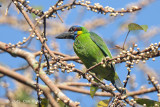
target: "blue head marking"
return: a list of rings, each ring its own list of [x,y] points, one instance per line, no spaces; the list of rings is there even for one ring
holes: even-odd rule
[[[77,33],[78,33],[78,31],[75,31],[74,34],[74,41],[78,35],[79,36]],[[77,28],[81,27],[83,26],[78,25],[73,26]]]
[[[77,31],[75,31],[74,34],[74,41],[78,35],[77,36]]]
[[[83,26],[77,25],[74,26],[77,27],[81,27]]]
[[[75,25],[71,27],[68,32],[72,32],[73,36],[72,37],[74,38],[71,38],[75,40],[78,35],[80,35],[80,31],[82,31],[82,26],[76,25]]]

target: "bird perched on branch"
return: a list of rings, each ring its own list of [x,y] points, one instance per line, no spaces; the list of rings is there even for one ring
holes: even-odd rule
[[[105,43],[100,36],[93,32],[89,32],[85,27],[79,26],[72,26],[69,30],[68,32],[61,34],[55,38],[62,39],[73,39],[74,41],[73,47],[75,52],[77,55],[79,57],[86,67],[87,68],[89,68],[93,66],[98,63],[103,62],[101,61],[107,57],[112,58],[112,56],[108,48]],[[124,94],[127,92],[123,90],[122,91],[123,86],[116,72],[115,73],[115,68],[113,64],[106,64],[106,66],[101,65],[97,66],[89,71],[94,72],[96,76],[100,79],[105,79],[111,82],[116,88],[120,93]]]

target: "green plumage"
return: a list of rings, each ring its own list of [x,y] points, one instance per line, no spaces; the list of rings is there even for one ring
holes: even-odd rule
[[[104,42],[98,35],[92,32],[86,32],[86,33],[79,35],[75,40],[73,47],[75,52],[79,57],[87,68],[89,68],[94,65],[102,61],[105,57],[110,56],[108,57],[112,58],[111,54]],[[99,78],[103,78],[107,80],[112,81],[113,79],[117,79],[118,78],[117,74],[116,74],[113,66],[112,65],[108,65],[105,67],[104,68],[101,64],[101,66],[98,66],[91,70],[91,72],[94,72]],[[93,37],[94,39],[96,41],[93,41]],[[98,43],[99,45],[99,46],[97,45]]]
[[[60,34],[57,38],[61,39],[65,38],[73,39],[75,40],[73,46],[74,50],[77,55],[82,61],[87,68],[89,68],[100,62],[106,57],[112,58],[112,56],[109,50],[104,41],[103,41],[101,37],[100,37],[96,34],[92,32],[88,32],[87,28],[74,26],[70,28],[69,33],[65,33],[61,35]],[[120,87],[123,88],[123,86],[116,72],[113,64],[109,64],[104,67],[103,66],[103,65],[98,66],[92,69],[91,72],[95,73],[98,78],[101,79],[105,79],[112,82],[112,83],[116,88],[119,91],[123,93],[125,93],[125,91],[122,91],[120,88]],[[80,30],[80,34],[79,32]]]

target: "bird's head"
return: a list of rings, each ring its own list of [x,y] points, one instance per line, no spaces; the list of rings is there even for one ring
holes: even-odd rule
[[[55,37],[58,39],[71,39],[75,40],[75,38],[82,34],[89,32],[88,31],[85,27],[79,26],[76,25],[76,26],[69,27],[71,28],[68,30],[68,32],[63,33]]]

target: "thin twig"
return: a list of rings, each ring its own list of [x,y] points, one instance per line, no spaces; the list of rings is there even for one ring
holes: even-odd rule
[[[153,81],[149,74],[147,74],[148,76],[149,81],[150,80],[152,84],[155,88],[158,93],[160,93],[160,91],[154,82],[156,80]]]
[[[56,13],[58,17],[61,21],[63,24],[64,22],[63,20],[58,13],[57,11]]]
[[[40,94],[39,81],[39,73],[41,66],[42,54],[41,54],[39,58],[38,68],[36,74],[37,78],[36,79],[36,86],[37,90],[38,102],[38,106],[41,107],[41,103]]]
[[[42,46],[42,51],[44,55],[47,62],[47,71],[49,71],[50,66],[49,61],[44,49],[44,45],[47,39],[46,36],[46,17],[44,17],[44,22],[43,20],[44,28],[43,34],[44,38]]]
[[[7,7],[5,14],[6,17],[8,14],[9,9],[12,3],[12,2],[11,0]],[[1,8],[1,4],[0,6]]]
[[[128,36],[130,32],[130,30],[129,30],[124,41],[123,46],[123,50],[124,48],[124,46]]]

